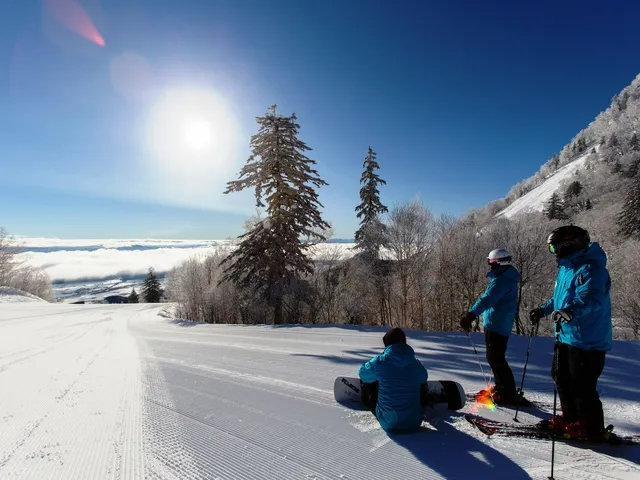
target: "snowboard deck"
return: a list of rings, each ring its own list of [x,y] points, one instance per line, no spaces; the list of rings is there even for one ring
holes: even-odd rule
[[[427,381],[426,408],[433,407],[451,410],[459,410],[463,408],[467,398],[462,387],[458,382],[445,380]],[[336,378],[334,382],[334,397],[337,403],[344,404],[348,404],[363,405],[362,400],[362,381],[357,377],[341,377]]]
[[[465,414],[465,419],[481,432],[488,436],[494,435],[501,436],[530,438],[544,440],[552,440],[554,435],[553,430],[541,428],[534,424],[523,424],[491,420],[474,414]],[[616,434],[612,433],[613,425],[607,427],[607,433],[603,442],[593,442],[586,438],[572,438],[561,432],[556,432],[555,439],[562,442],[595,445],[636,446],[640,446],[640,435],[620,436]]]

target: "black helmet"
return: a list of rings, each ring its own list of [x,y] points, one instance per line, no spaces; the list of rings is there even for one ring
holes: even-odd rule
[[[555,254],[557,258],[561,258],[566,257],[578,251],[588,248],[590,241],[589,233],[585,230],[575,225],[567,225],[554,229],[549,235],[547,239],[548,248],[551,253]]]

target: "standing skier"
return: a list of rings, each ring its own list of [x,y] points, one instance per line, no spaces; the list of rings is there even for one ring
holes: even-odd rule
[[[486,274],[490,279],[489,286],[468,312],[461,315],[460,320],[461,327],[465,332],[470,333],[472,322],[484,312],[483,325],[485,333],[486,357],[495,377],[495,386],[491,393],[494,402],[498,404],[518,404],[521,400],[517,393],[513,374],[505,357],[508,342],[513,326],[516,314],[518,299],[518,286],[520,279],[520,273],[512,264],[512,256],[504,249],[497,249],[490,252],[487,260],[491,270]]]
[[[554,322],[556,337],[552,375],[556,385],[563,413],[546,422],[552,428],[563,431],[571,437],[602,441],[605,435],[603,409],[596,387],[597,381],[603,370],[606,352],[610,351],[612,346],[612,324],[610,294],[611,280],[606,266],[607,260],[606,254],[599,244],[591,241],[588,232],[580,227],[570,225],[560,227],[552,231],[547,240],[549,251],[555,255],[559,266],[553,297],[540,307],[530,311],[531,322],[536,326],[542,317],[551,314]]]
[[[426,370],[420,361],[416,359],[414,351],[406,342],[406,334],[399,328],[393,328],[384,335],[383,340],[385,347],[384,352],[370,360],[361,366],[358,373],[363,383],[363,400],[366,406],[373,410],[382,428],[386,431],[396,433],[406,433],[415,431],[420,427],[423,417],[423,408],[421,400],[421,393],[422,385],[427,383],[428,375]]]

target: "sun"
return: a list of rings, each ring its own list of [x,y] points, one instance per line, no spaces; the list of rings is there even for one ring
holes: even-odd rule
[[[186,120],[182,127],[182,140],[184,143],[185,150],[196,153],[209,151],[212,146],[214,137],[216,130],[214,125],[205,119],[195,117],[192,119]]]
[[[159,167],[166,167],[171,170],[177,167],[195,169],[202,167],[213,168],[231,162],[234,158],[240,137],[238,123],[232,110],[223,97],[211,91],[201,90],[176,90],[166,93],[152,109],[148,120],[146,140],[147,145]]]

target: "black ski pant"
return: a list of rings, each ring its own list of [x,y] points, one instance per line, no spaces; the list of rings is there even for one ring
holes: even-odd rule
[[[496,390],[507,397],[517,395],[513,373],[505,357],[509,337],[497,333],[490,330],[485,330],[486,358],[492,370],[495,381]]]
[[[363,404],[375,414],[378,398],[379,384],[377,381],[372,383],[363,383],[361,395]],[[428,391],[427,384],[422,384],[421,389],[421,403],[424,407],[428,404]]]
[[[555,344],[552,377],[555,381],[563,415],[568,422],[580,421],[590,435],[601,435],[604,431],[604,420],[602,404],[597,391],[597,381],[603,370],[606,355],[604,351],[585,350],[559,342]]]
[[[361,395],[362,397],[362,401],[364,405],[375,413],[378,397],[379,384],[377,381],[372,383],[362,383],[362,390]]]

